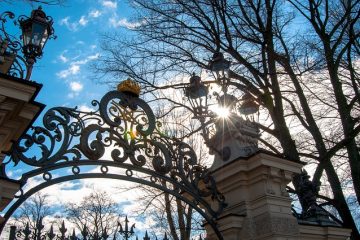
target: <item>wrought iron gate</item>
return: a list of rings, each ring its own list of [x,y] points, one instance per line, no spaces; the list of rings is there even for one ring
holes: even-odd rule
[[[217,227],[216,220],[225,205],[224,198],[217,190],[215,183],[208,170],[198,164],[195,152],[188,144],[168,136],[161,131],[161,123],[157,122],[153,112],[146,102],[130,93],[118,91],[112,91],[105,94],[100,101],[93,100],[91,104],[95,111],[88,112],[80,111],[76,108],[56,107],[48,110],[43,117],[43,126],[35,126],[27,133],[13,147],[10,160],[2,164],[1,169],[2,177],[7,177],[6,172],[10,165],[24,164],[32,168],[20,178],[21,188],[15,201],[4,215],[5,220],[0,227],[1,232],[8,219],[21,204],[33,194],[51,185],[71,180],[89,178],[106,178],[124,180],[147,185],[169,193],[187,203],[203,216],[206,221],[212,226],[219,239],[223,239]],[[31,179],[42,176],[42,182],[36,186],[28,188],[27,182]],[[98,172],[84,172],[84,166],[97,166]],[[72,170],[64,172],[59,176],[52,173],[59,170]],[[160,182],[166,182],[165,186]],[[200,185],[206,186],[200,189]]]

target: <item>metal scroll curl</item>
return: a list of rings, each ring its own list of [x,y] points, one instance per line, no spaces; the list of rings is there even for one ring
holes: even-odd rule
[[[6,30],[5,24],[9,20],[13,20],[15,17],[14,13],[7,11],[0,14],[0,55],[6,57],[6,61],[11,62],[11,65],[5,74],[16,77],[20,78],[24,78],[28,67],[28,65],[25,59],[19,53],[22,48],[22,45],[15,35],[9,34]],[[14,22],[15,26],[16,24],[15,20]]]
[[[83,178],[99,177],[121,179],[149,185],[172,194],[198,209],[207,221],[216,229],[215,220],[225,207],[224,197],[218,191],[214,180],[207,169],[199,165],[194,150],[187,144],[177,139],[165,136],[160,130],[161,124],[156,121],[154,114],[148,104],[141,99],[118,91],[111,91],[104,95],[100,101],[92,100],[92,111],[82,111],[76,108],[57,107],[49,109],[43,116],[43,126],[32,127],[13,147],[8,165],[12,162],[15,166],[20,163],[31,165],[33,169],[23,174],[20,181],[24,183],[18,196],[18,200],[5,215],[6,219],[25,199],[35,192],[48,186],[64,181]],[[26,183],[31,177],[42,176],[44,182],[30,190],[26,189]],[[101,173],[82,173],[81,166],[98,166]],[[67,169],[72,171],[64,171],[70,176],[58,176],[52,172],[61,169]],[[109,167],[123,169],[125,174],[112,173]]]

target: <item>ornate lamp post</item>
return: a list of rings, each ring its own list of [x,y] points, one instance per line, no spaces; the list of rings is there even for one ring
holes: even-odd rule
[[[209,110],[208,97],[208,87],[201,81],[200,77],[193,75],[190,79],[190,84],[185,89],[185,95],[188,99],[192,108],[194,109],[194,117],[200,121],[204,139],[211,152],[215,152],[226,162],[232,154],[229,147],[224,145],[224,138],[229,139],[236,136],[242,139],[236,139],[246,147],[247,153],[254,153],[257,149],[258,127],[255,122],[257,119],[253,116],[259,111],[259,106],[254,96],[246,92],[240,100],[231,94],[227,93],[230,81],[229,75],[230,65],[230,61],[226,60],[221,52],[216,52],[213,56],[208,65],[213,72],[217,82],[221,87],[221,91],[213,93],[217,101],[217,108],[221,109],[221,113],[218,118],[213,112]],[[206,126],[209,123],[214,123],[215,129],[210,131],[211,128]],[[205,119],[210,119],[207,123]]]
[[[213,57],[209,62],[209,67],[213,72],[216,78],[216,80],[221,86],[221,92],[214,92],[213,95],[217,98],[217,103],[220,107],[227,108],[231,111],[235,110],[235,105],[240,104],[237,110],[242,115],[249,119],[248,117],[256,113],[259,109],[259,105],[256,101],[255,97],[248,92],[244,94],[240,101],[236,97],[232,95],[227,93],[229,85],[230,79],[228,75],[230,68],[230,61],[226,60],[221,52],[216,52]],[[208,86],[205,86],[200,77],[193,74],[190,79],[190,83],[185,89],[185,95],[188,99],[192,108],[194,109],[194,118],[198,119],[203,122],[206,117],[212,117],[215,115],[209,111],[208,104]],[[254,117],[250,120],[254,121]]]
[[[194,118],[196,118],[200,120],[200,121],[204,121],[206,116],[208,115],[208,102],[207,104],[208,96],[208,87],[204,85],[200,77],[195,75],[195,73],[194,72],[191,78],[190,77],[190,82],[189,86],[185,88],[185,95],[189,100],[190,104],[192,107],[194,111]]]
[[[42,57],[43,49],[46,43],[49,38],[55,38],[54,33],[52,17],[46,15],[40,6],[38,9],[32,11],[31,16],[29,17],[22,15],[15,24],[18,22],[22,31],[21,39],[23,43],[21,43],[15,38],[7,33],[4,24],[6,21],[6,17],[12,19],[16,16],[11,12],[6,12],[1,15],[0,18],[2,25],[1,31],[2,35],[0,38],[1,42],[1,46],[0,55],[3,61],[0,61],[1,68],[1,72],[8,74],[10,69],[15,66],[12,65],[16,63],[20,68],[20,63],[14,59],[16,57],[25,62],[26,70],[26,75],[25,79],[29,81],[33,66],[37,59]],[[18,56],[17,53],[21,48],[24,58]]]

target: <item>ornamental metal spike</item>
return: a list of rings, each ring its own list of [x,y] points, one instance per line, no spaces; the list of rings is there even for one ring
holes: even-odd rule
[[[128,232],[128,222],[129,222],[126,214],[125,221],[125,231]]]
[[[24,233],[25,240],[28,240],[30,236],[31,232],[28,221],[25,228],[22,232]]]
[[[73,229],[72,236],[71,234],[70,240],[77,240],[76,233],[75,234],[75,229]]]
[[[109,237],[108,232],[107,234],[107,229],[105,226],[103,233],[102,234],[102,238],[105,240]]]
[[[119,232],[122,233],[123,231],[123,230],[122,226],[120,222],[118,222],[118,225],[120,228]]]
[[[93,240],[100,240],[100,237],[98,232],[96,231],[93,236]]]
[[[16,228],[18,227],[14,226],[10,226],[9,239],[10,240],[16,240],[16,232],[17,234]]]
[[[88,232],[86,224],[85,224],[81,232],[83,239],[86,240],[87,236],[88,236]]]
[[[165,235],[163,240],[169,240],[167,236],[167,233],[165,231]]]
[[[53,225],[51,225],[49,232],[48,231],[47,235],[50,240],[54,239],[56,235],[54,233],[53,229]]]
[[[131,226],[130,233],[133,234],[134,234],[135,223]]]
[[[40,217],[36,224],[36,228],[39,234],[39,232],[41,232],[44,227],[43,223],[42,225],[43,217]]]
[[[129,221],[126,215],[125,219],[125,223],[124,228],[122,226],[120,222],[118,222],[118,226],[120,226],[120,230],[118,232],[122,235],[125,240],[126,240],[130,239],[131,235],[132,237],[134,233],[135,223],[130,227],[130,231],[129,228]]]
[[[61,227],[60,226],[59,230],[61,234],[61,239],[65,239],[65,235],[67,231],[67,227],[66,229],[64,221],[63,219]]]
[[[148,235],[147,230],[145,233],[145,238],[144,236],[143,240],[150,240],[149,236]]]

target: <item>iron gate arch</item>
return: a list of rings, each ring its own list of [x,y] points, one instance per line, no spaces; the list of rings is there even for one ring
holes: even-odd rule
[[[156,121],[153,111],[145,101],[127,92],[112,91],[105,94],[100,101],[93,100],[91,104],[95,111],[81,111],[76,108],[59,107],[51,108],[43,116],[43,126],[35,126],[27,133],[13,146],[9,160],[1,165],[1,175],[6,178],[6,165],[12,163],[16,166],[21,163],[33,168],[22,175],[19,181],[21,185],[20,194],[16,196],[16,200],[10,207],[4,216],[5,221],[1,224],[0,234],[7,221],[17,208],[31,195],[45,188],[58,183],[77,179],[94,178],[108,178],[129,181],[147,185],[169,193],[190,205],[210,224],[219,239],[223,239],[220,232],[217,228],[216,219],[226,205],[223,195],[217,190],[215,182],[207,169],[198,165],[195,152],[189,145],[175,138],[172,138],[161,132],[161,124]],[[43,182],[32,188],[26,189],[28,180],[42,175]],[[83,166],[91,166],[98,167],[98,172],[80,172]],[[71,173],[58,176],[53,176],[53,171],[71,169]],[[106,152],[110,153],[110,160],[103,159]],[[122,172],[109,173],[115,169]],[[161,184],[160,180],[165,181],[165,185]],[[211,204],[207,201],[212,198]]]

